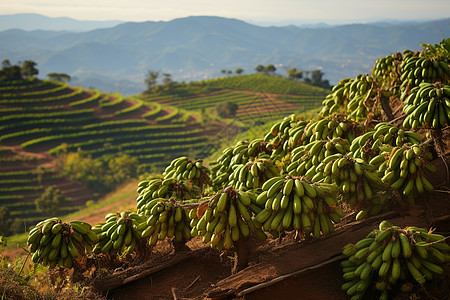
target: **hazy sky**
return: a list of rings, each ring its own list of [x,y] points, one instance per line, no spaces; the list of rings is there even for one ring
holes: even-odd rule
[[[197,15],[207,15],[234,18],[248,21],[274,23],[293,20],[306,22],[347,23],[391,19],[404,20],[433,19],[450,17],[450,0],[293,0],[145,0],[0,0],[0,14],[31,13],[37,13],[52,17],[69,17],[81,20],[112,20],[135,21],[157,21]]]

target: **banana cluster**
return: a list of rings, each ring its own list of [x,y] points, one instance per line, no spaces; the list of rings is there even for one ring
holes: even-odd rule
[[[225,148],[222,153],[222,155],[217,158],[216,162],[211,164],[212,182],[212,186],[215,191],[218,191],[230,185],[230,175],[234,172],[236,167],[240,165],[244,165],[248,162],[256,158],[263,159],[270,159],[269,153],[272,153],[271,149],[267,142],[262,139],[256,139],[250,142],[244,141],[240,141],[234,146]]]
[[[416,87],[412,88],[408,97],[405,97],[403,110],[407,115],[403,123],[403,127],[407,129],[411,128],[415,130],[420,126],[426,128],[441,128],[446,126],[450,121],[450,85],[443,85],[439,82],[433,83],[424,82]]]
[[[119,213],[108,213],[105,217],[105,222],[97,224],[91,229],[98,234],[99,241],[93,248],[93,253],[108,253],[112,256],[124,256],[133,252],[136,246],[137,241],[141,238],[140,230],[138,229],[138,225],[145,220],[145,217],[135,212],[128,211],[124,211]]]
[[[318,140],[323,140],[337,138],[347,139],[350,143],[356,137],[356,133],[360,133],[362,129],[359,124],[353,121],[349,120],[345,114],[334,113],[324,118],[320,119],[316,121],[312,121],[306,126],[304,135],[303,140],[303,145]]]
[[[397,226],[392,226],[388,221],[382,221],[379,225],[379,229],[373,231],[365,238],[354,244],[349,244],[344,247],[343,254],[349,258],[341,262],[343,277],[346,282],[342,285],[342,289],[353,299],[363,299],[366,291],[374,286],[381,294],[380,299],[388,299],[388,291],[393,289],[395,285],[413,280],[423,286],[426,280],[431,280],[434,275],[444,273],[440,265],[450,261],[450,246],[446,244],[444,236],[428,232],[425,228],[407,227],[403,229]]]
[[[266,239],[266,235],[261,229],[259,225],[255,223],[252,217],[252,212],[250,208],[252,201],[257,196],[252,193],[240,191],[234,189],[230,186],[210,198],[207,208],[202,213],[198,212],[198,219],[193,225],[191,232],[192,236],[202,236],[202,242],[206,243],[210,242],[211,247],[219,250],[226,249],[231,249],[238,240],[242,238],[247,238],[252,232],[260,239]]]
[[[150,214],[151,207],[162,198],[165,199],[174,198],[180,201],[197,198],[202,192],[200,188],[196,185],[183,180],[179,180],[172,178],[163,179],[159,178],[147,180],[139,182],[137,191],[141,194],[137,197],[137,211],[146,215]]]
[[[432,83],[437,82],[447,83],[450,79],[450,69],[447,61],[433,57],[428,57],[426,52],[414,53],[410,51],[405,51],[403,61],[401,66],[402,74],[400,78],[402,82],[402,90],[406,89],[407,84],[411,87],[418,86],[424,82],[428,82]]]
[[[164,179],[168,179],[173,178],[179,180],[189,180],[197,186],[202,190],[203,190],[204,185],[209,186],[211,185],[211,180],[209,176],[209,169],[202,164],[202,160],[193,161],[187,157],[180,157],[173,160],[163,173]]]
[[[372,70],[372,74],[380,81],[385,83],[385,88],[389,89],[395,86],[399,83],[399,79],[401,72],[400,66],[403,60],[403,55],[400,53],[395,53],[382,58],[376,60],[375,64]]]
[[[314,182],[319,182],[323,181],[331,184],[331,181],[324,180],[324,175],[323,171],[326,164],[340,155],[348,153],[349,148],[349,144],[346,139],[338,138],[334,138],[330,140],[317,140],[309,143],[305,146],[301,146],[296,148],[291,151],[291,161],[284,172],[292,176],[304,176]]]
[[[426,149],[427,144],[416,144],[411,146],[405,145],[402,147],[394,147],[390,153],[388,158],[386,161],[386,167],[382,181],[389,185],[393,189],[399,190],[411,203],[414,203],[414,198],[425,191],[431,191],[434,189],[431,183],[427,179],[425,175],[425,171],[434,172],[436,171],[436,167],[429,162],[432,158],[431,153]]]
[[[92,251],[92,247],[98,240],[97,234],[93,231],[88,223],[81,221],[72,221],[68,223],[63,223],[59,218],[51,218],[40,222],[30,232],[27,241],[28,248],[32,256],[33,263],[40,263],[51,268],[58,266],[65,268],[72,268],[74,259],[80,258],[88,253]]]
[[[264,230],[270,232],[275,236],[284,231],[296,230],[297,232],[307,236],[311,234],[317,239],[321,233],[324,235],[334,231],[334,227],[333,222],[337,224],[342,216],[342,212],[337,208],[337,200],[336,198],[338,190],[337,186],[328,184],[312,184],[302,177],[275,177],[266,181],[262,187],[262,191],[254,201],[261,209],[256,212],[255,221],[263,225]]]
[[[297,116],[293,114],[284,118],[279,122],[274,124],[264,138],[265,141],[270,142],[271,147],[272,151],[270,156],[272,160],[275,160],[286,155],[289,151],[297,146],[301,142],[301,138],[303,134],[305,128],[308,122]]]
[[[141,233],[141,237],[146,239],[148,238],[149,245],[154,246],[159,240],[163,240],[166,238],[173,238],[177,242],[187,242],[191,237],[190,218],[188,212],[182,207],[182,203],[178,202],[174,198],[168,199],[159,198],[152,201],[152,206],[148,209],[150,210],[149,217],[138,225],[137,228]]]
[[[372,164],[372,160],[382,152],[391,150],[393,146],[401,147],[405,144],[413,145],[418,144],[423,141],[423,137],[415,132],[402,129],[387,123],[381,122],[376,125],[373,130],[368,130],[367,132],[360,135],[353,140],[350,146],[350,155],[355,158],[361,158]],[[378,157],[374,162],[384,161]]]
[[[324,169],[324,175],[332,179],[335,184],[340,188],[340,192],[342,196],[342,200],[350,205],[351,208],[359,211],[356,218],[358,220],[368,215],[376,215],[387,208],[387,202],[390,195],[386,191],[388,188],[377,174],[374,166],[370,164],[365,163],[365,161],[359,158],[355,159],[346,155],[344,155],[329,162]]]
[[[235,165],[233,171],[230,175],[228,179],[228,184],[235,188],[243,191],[251,189],[256,189],[261,187],[264,182],[268,179],[279,175],[279,171],[270,159],[260,159],[256,158],[254,161],[250,161],[245,164]]]
[[[366,119],[369,113],[377,109],[377,93],[378,83],[372,76],[359,74],[355,79],[343,79],[334,87],[331,94],[326,97],[322,103],[321,115],[326,116],[341,110],[348,115],[349,119],[359,122]]]

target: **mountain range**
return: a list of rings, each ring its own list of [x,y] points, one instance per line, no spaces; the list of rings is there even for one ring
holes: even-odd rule
[[[175,19],[170,21],[126,22],[111,27],[79,32],[59,31],[60,27],[55,26],[54,30],[40,30],[26,31],[22,29],[9,29],[0,32],[0,59],[9,59],[12,63],[30,59],[37,62],[41,78],[52,72],[66,73],[72,76],[71,84],[97,88],[106,91],[119,91],[126,95],[141,92],[144,88],[144,77],[148,70],[153,70],[171,74],[175,81],[187,81],[222,76],[221,71],[242,68],[245,73],[253,73],[256,65],[275,64],[278,74],[285,75],[287,68],[294,67],[300,70],[321,69],[325,77],[333,84],[346,77],[354,78],[357,74],[369,72],[376,59],[406,49],[419,50],[421,43],[438,43],[445,37],[450,36],[450,19],[433,20],[435,21],[356,24],[310,28],[302,28],[295,26],[256,26],[240,20],[208,16],[199,16]]]

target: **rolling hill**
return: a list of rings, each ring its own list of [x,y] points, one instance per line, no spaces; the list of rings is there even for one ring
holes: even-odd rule
[[[285,74],[286,68],[295,67],[302,70],[310,70],[321,69],[329,81],[334,84],[342,78],[351,78],[361,73],[368,73],[375,59],[403,49],[416,49],[421,42],[438,43],[445,36],[449,36],[448,19],[425,22],[355,24],[314,28],[300,28],[295,26],[269,27],[256,26],[236,19],[202,16],[176,19],[165,22],[126,22],[113,27],[98,29],[86,32],[28,31],[13,29],[0,32],[0,56],[13,62],[32,59],[37,62],[42,73],[56,72],[69,73],[73,78],[74,84],[91,87],[92,78],[96,79],[96,87],[106,91],[122,91],[128,95],[138,93],[144,90],[143,78],[146,72],[150,69],[172,74],[176,81],[190,81],[219,76],[222,69],[242,68],[249,74],[257,64],[276,64],[279,74]]]

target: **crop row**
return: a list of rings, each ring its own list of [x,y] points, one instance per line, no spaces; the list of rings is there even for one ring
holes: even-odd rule
[[[26,87],[31,85],[38,79],[35,77],[33,77],[29,79],[23,79],[19,80],[11,81],[0,82],[0,90],[20,89],[23,89],[24,85]],[[43,82],[39,82],[38,85],[44,82],[46,81],[41,81]]]
[[[39,183],[38,177],[34,174],[33,173],[33,177],[17,179],[0,179],[0,186],[3,185],[16,185],[14,184],[21,185]],[[56,175],[47,176],[49,175],[42,177],[41,181],[48,181],[60,178],[60,176]]]
[[[44,186],[40,185],[38,186],[22,186],[16,187],[18,186],[10,187],[0,187],[0,193],[13,192],[17,192],[34,191],[43,190],[44,188]]]
[[[56,85],[56,87],[51,87],[53,88],[34,90],[36,91],[23,92],[17,93],[17,92],[6,94],[7,93],[0,94],[1,99],[2,98],[15,98],[36,97],[42,95],[46,95],[59,92],[68,88],[68,84],[66,83],[61,83]]]
[[[171,124],[169,125],[147,126],[138,127],[122,128],[107,130],[100,130],[80,132],[65,134],[46,136],[28,141],[21,144],[24,149],[29,147],[48,142],[55,141],[64,142],[69,141],[74,139],[85,138],[92,138],[106,135],[111,134],[116,134],[125,135],[131,133],[145,133],[151,132],[157,135],[163,135],[167,134],[163,131],[170,129],[181,129],[185,127],[185,124]]]
[[[1,124],[9,122],[13,122],[16,120],[21,120],[19,121],[38,119],[43,118],[48,119],[54,117],[54,118],[69,117],[75,116],[77,117],[85,115],[90,115],[95,111],[92,109],[84,109],[80,110],[62,111],[61,111],[49,113],[28,113],[13,115],[8,115],[0,117],[0,122]]]
[[[146,121],[142,119],[125,119],[123,120],[119,120],[100,122],[101,123],[88,124],[81,127],[81,129],[85,130],[88,129],[97,129],[104,128],[102,129],[109,128],[122,128],[125,126],[137,126],[142,125],[142,126],[146,125]]]
[[[111,144],[120,143],[124,147],[131,146],[135,143],[151,141],[158,141],[166,137],[171,137],[179,139],[191,135],[196,135],[202,132],[202,129],[192,129],[194,130],[170,132],[156,133],[133,135],[126,135],[113,137],[103,138],[93,140],[89,140],[84,142],[75,143],[64,146],[68,151],[74,151],[79,148],[84,150],[86,149],[104,147],[105,144]],[[63,146],[59,145],[49,150],[49,154],[55,155],[62,151]],[[128,143],[127,141],[133,141]]]
[[[156,118],[155,120],[157,123],[166,121],[170,120],[174,118],[178,115],[179,111],[178,108],[172,107],[170,108],[173,109],[172,112],[169,113],[163,116]]]
[[[4,125],[0,126],[0,132],[4,132],[5,135],[7,132],[24,131],[29,130],[29,128],[44,128],[57,126],[70,125],[75,126],[78,124],[81,126],[86,123],[91,124],[96,124],[92,122],[100,120],[95,117],[82,117],[78,118],[58,119],[60,118],[52,119],[37,119],[9,124]]]
[[[10,99],[0,100],[0,104],[5,105],[15,105],[32,104],[46,102],[58,101],[71,98],[81,94],[83,93],[83,88],[81,87],[77,87],[79,88],[75,88],[72,92],[56,96],[47,97],[43,98],[23,99]]]
[[[115,112],[114,114],[117,116],[132,112],[137,110],[143,106],[144,104],[145,103],[141,100],[136,98],[132,100],[135,101],[135,104],[132,106]]]
[[[93,102],[99,99],[101,95],[100,91],[96,90],[95,90],[94,94],[91,96],[87,98],[83,99],[70,103],[70,107],[77,106],[85,104],[92,102]]]
[[[146,105],[151,107],[152,109],[152,110],[142,115],[143,118],[150,118],[156,115],[161,112],[162,108],[162,105],[156,102],[147,102]]]
[[[36,160],[36,157],[32,156],[14,156],[12,157],[8,157],[6,158],[0,157],[0,163],[9,163],[26,162],[31,162]]]
[[[108,101],[110,100],[110,97],[105,98],[101,100],[99,106],[102,108],[112,107],[119,104],[123,102],[124,100],[123,96],[119,94],[115,94],[116,100],[112,101]]]
[[[11,114],[22,113],[25,111],[28,113],[45,113],[64,110],[67,107],[63,105],[56,105],[52,106],[48,106],[28,107],[20,107],[22,106],[8,107],[0,108],[0,113],[1,115],[6,114]]]
[[[234,102],[232,101],[253,96],[252,95],[234,91],[227,91],[219,93],[203,96],[198,96],[192,97],[185,99],[179,99],[173,100],[167,99],[158,101],[161,103],[164,103],[170,105],[181,105],[187,109],[195,109],[199,108],[203,106],[214,106],[216,103],[225,102],[223,101]],[[195,106],[195,108],[192,107]]]
[[[107,153],[116,152],[120,152],[130,154],[142,152],[160,152],[166,149],[171,149],[172,146],[181,144],[184,145],[189,145],[206,142],[208,139],[202,136],[192,136],[194,137],[176,138],[170,138],[154,140],[153,139],[120,144],[112,145],[112,144],[103,147],[85,151],[85,153],[90,154],[94,156],[98,156]]]
[[[42,174],[54,173],[53,172],[53,170],[44,168],[39,171],[37,170],[24,170],[16,171],[4,172],[0,172],[0,180],[3,178],[21,178],[25,177],[26,178],[31,176],[35,176],[38,172]]]

